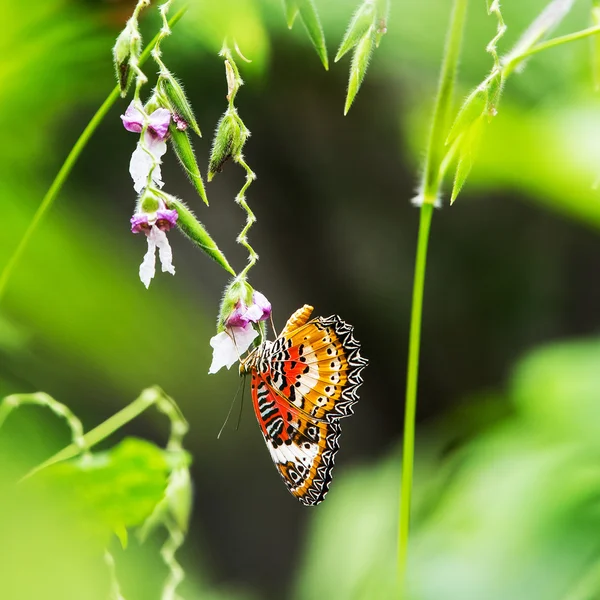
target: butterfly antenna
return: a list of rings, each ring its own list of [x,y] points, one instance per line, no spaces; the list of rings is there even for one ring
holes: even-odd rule
[[[242,388],[242,392],[240,406],[237,423],[236,426],[235,430],[238,431],[240,426],[242,416],[242,412],[244,403],[245,393],[246,386],[244,385]],[[242,381],[245,383],[246,376],[244,374],[244,376]]]
[[[225,420],[217,436],[219,440],[228,422],[230,417],[236,400],[240,390],[240,387],[245,383],[245,379],[241,379],[237,390],[231,403]],[[239,420],[236,429],[236,431],[239,427]],[[243,393],[242,395],[242,401],[243,399]]]
[[[236,338],[235,340],[235,335],[232,330],[231,334],[227,334],[231,336],[233,342],[236,353],[238,357],[238,361],[241,363],[242,363],[242,359],[239,352],[237,345]]]
[[[273,319],[272,312],[270,315],[270,319],[271,325],[275,339],[276,337],[277,339],[278,335],[275,328]]]

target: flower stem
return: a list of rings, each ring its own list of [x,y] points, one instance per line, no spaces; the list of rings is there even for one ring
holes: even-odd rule
[[[244,279],[249,271],[254,265],[258,259],[258,256],[248,241],[247,234],[252,225],[256,222],[256,218],[246,201],[245,196],[245,192],[250,185],[257,177],[241,156],[236,160],[246,171],[246,180],[244,185],[236,197],[236,201],[245,211],[247,215],[247,219],[246,224],[238,236],[237,242],[244,246],[249,253],[248,263],[240,274],[239,278]]]
[[[415,264],[407,372],[401,485],[399,511],[398,548],[398,575],[401,587],[405,585],[406,564],[407,560],[414,461],[415,429],[422,314],[428,242],[434,205],[439,195],[442,182],[441,168],[444,156],[444,147],[447,134],[454,87],[468,0],[454,0],[454,6],[436,100],[430,137],[426,156],[421,195],[420,221]]]
[[[1,302],[13,271],[32,237],[44,217],[54,202],[84,148],[101,122],[120,95],[120,89],[117,85],[112,91],[92,118],[72,148],[43,199],[20,242],[4,268],[0,276],[0,302]],[[152,49],[159,39],[159,33],[148,45],[140,56],[139,65],[143,64],[149,57]],[[186,12],[187,7],[183,6],[169,21],[170,26],[174,26]]]

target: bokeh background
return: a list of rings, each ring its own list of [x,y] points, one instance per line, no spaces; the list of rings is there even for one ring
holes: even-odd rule
[[[135,199],[127,166],[136,141],[120,124],[128,100],[119,101],[97,131],[18,266],[0,306],[0,394],[43,390],[70,406],[90,429],[134,399],[144,387],[157,383],[179,402],[192,427],[186,444],[192,455],[195,496],[192,529],[179,556],[188,576],[181,590],[185,598],[346,599],[392,598],[407,339],[418,212],[409,204],[417,186],[451,2],[393,0],[387,34],[375,53],[366,80],[347,118],[342,113],[350,59],[323,69],[300,22],[289,32],[280,0],[196,0],[163,47],[165,61],[184,83],[205,137],[194,142],[200,165],[207,165],[212,131],[227,102],[223,63],[217,55],[224,33],[234,37],[252,64],[239,63],[246,83],[237,97],[238,110],[252,133],[244,154],[258,176],[247,197],[258,219],[250,238],[260,257],[250,281],[271,300],[278,329],[295,308],[310,302],[321,315],[336,313],[352,324],[370,362],[355,416],[346,420],[332,488],[324,505],[305,509],[288,494],[274,470],[247,400],[238,432],[230,425],[220,440],[215,439],[240,382],[234,371],[207,375],[219,300],[227,281],[225,274],[181,236],[170,235],[178,275],[159,274],[147,291],[136,277],[146,240],[128,232]],[[409,576],[414,599],[590,600],[600,597],[600,230],[600,102],[593,85],[590,43],[586,40],[539,54],[508,81],[497,118],[491,124],[466,187],[453,208],[446,205],[434,215],[426,289],[418,416],[417,483]],[[3,0],[0,72],[0,269],[6,264],[69,149],[114,84],[110,50],[134,4],[125,0],[31,0],[26,6]],[[20,572],[52,589],[45,577],[68,578],[89,599],[103,568],[67,543],[70,528],[48,508],[9,500],[0,523],[0,570]],[[212,205],[204,208],[170,152],[163,162],[165,189],[188,202],[236,269],[244,265],[245,251],[234,243],[245,216],[232,200],[243,183],[244,172],[232,163],[206,188]],[[6,472],[29,468],[69,442],[67,434],[46,412],[25,408],[0,431],[0,467]],[[492,63],[484,48],[497,27],[481,0],[470,3],[456,104],[485,76]],[[151,543],[114,550],[127,599],[156,599],[164,568]],[[356,4],[354,0],[316,1],[332,58]],[[505,0],[502,10],[509,29],[500,46],[506,51],[545,4],[544,0]],[[148,412],[121,432],[164,443],[167,427],[162,416]],[[579,0],[557,34],[589,26],[591,1]],[[149,40],[158,24],[150,14],[141,24]]]

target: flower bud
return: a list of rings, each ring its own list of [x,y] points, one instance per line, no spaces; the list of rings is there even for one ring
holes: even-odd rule
[[[125,98],[129,85],[130,62],[132,47],[136,59],[138,58],[141,50],[141,37],[130,21],[126,26],[117,39],[113,51],[113,56],[117,80],[121,91],[121,96]]]
[[[197,135],[201,137],[201,133],[192,109],[190,104],[180,83],[169,73],[167,74],[162,74],[159,83],[159,87],[161,98],[167,105],[170,111],[178,117],[175,120],[180,130],[185,129],[183,123],[187,124]]]
[[[170,129],[170,140],[174,150],[181,164],[203,201],[208,205],[208,201],[205,190],[204,185],[191,142],[187,132],[179,129],[177,124],[171,124]]]
[[[249,321],[245,316],[248,306],[251,302],[253,290],[249,283],[244,279],[240,279],[236,277],[225,289],[219,310],[219,315],[217,325],[217,331],[222,331],[227,327],[245,327]]]
[[[146,189],[142,195],[139,200],[138,207],[138,211],[145,213],[153,213],[160,209],[164,204],[154,192],[150,190]]]
[[[241,122],[235,110],[230,108],[226,112],[222,117],[217,126],[210,157],[208,171],[208,181],[211,181],[215,174],[222,171],[224,163],[230,158],[237,159],[241,154],[243,147],[248,136],[248,132]]]

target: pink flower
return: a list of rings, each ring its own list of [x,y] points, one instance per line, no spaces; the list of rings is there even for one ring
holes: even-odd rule
[[[170,112],[164,108],[157,108],[147,118],[147,127],[143,137],[143,142],[139,141],[135,150],[132,155],[129,170],[134,183],[134,190],[139,193],[150,183],[159,189],[163,187],[162,175],[160,167],[162,157],[167,150],[166,139],[169,133],[169,127],[172,117]],[[131,103],[122,117],[124,128],[131,132],[142,133],[145,123],[143,114]]]
[[[262,293],[254,291],[251,305],[247,306],[240,297],[234,309],[225,321],[225,330],[212,337],[209,343],[213,349],[213,358],[209,371],[212,375],[224,366],[229,369],[248,349],[259,334],[254,325],[259,322],[268,319],[271,313],[271,304]]]
[[[242,299],[239,299],[234,310],[226,321],[226,326],[231,327],[244,327],[251,323],[256,323],[268,319],[271,313],[271,304],[261,292],[254,291],[252,298],[253,302],[248,308]]]
[[[172,251],[166,233],[175,225],[179,215],[176,210],[168,209],[163,200],[158,198],[159,208],[154,212],[145,212],[141,209],[130,218],[132,233],[144,232],[147,238],[148,248],[139,269],[140,279],[147,289],[156,272],[156,249],[158,253],[162,271],[175,275],[175,269],[172,263]]]
[[[168,134],[168,130],[171,120],[171,114],[166,108],[158,108],[151,113],[148,117],[148,124],[147,131],[153,139],[163,141],[165,140]],[[144,125],[144,115],[136,108],[135,108],[133,101],[128,107],[124,115],[120,115],[126,130],[137,133],[141,133]]]

